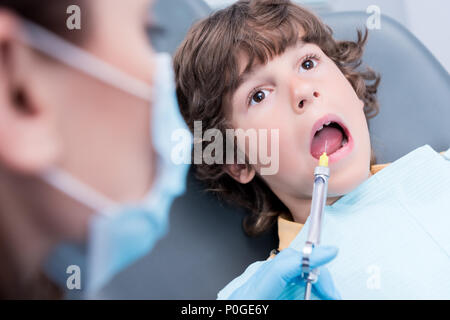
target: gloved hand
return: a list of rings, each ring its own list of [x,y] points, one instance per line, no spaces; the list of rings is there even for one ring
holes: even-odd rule
[[[237,289],[230,295],[229,299],[236,299],[255,300],[259,299],[266,300],[273,300],[278,298],[288,284],[294,282],[300,286],[305,286],[305,282],[301,277],[301,269],[302,253],[291,248],[285,248],[279,254],[259,268],[250,278],[247,282]],[[336,257],[338,249],[332,246],[318,246],[313,249],[310,259],[311,268],[319,267],[320,272],[317,282],[313,283],[312,289],[316,295],[323,299],[329,300],[334,299],[341,299],[340,295],[333,283],[331,275],[327,268],[321,266],[327,263]]]

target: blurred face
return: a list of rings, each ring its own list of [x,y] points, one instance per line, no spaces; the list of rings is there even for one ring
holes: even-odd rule
[[[314,169],[318,164],[318,158],[326,148],[329,158],[330,176],[328,188],[329,196],[342,195],[352,190],[369,176],[370,155],[371,149],[368,128],[363,110],[364,104],[357,96],[351,85],[333,61],[326,56],[318,46],[301,42],[296,46],[290,48],[264,65],[255,66],[251,72],[243,76],[243,82],[231,97],[232,115],[231,120],[234,128],[251,129],[279,129],[279,169],[276,174],[262,176],[280,200],[292,210],[297,199],[311,199]],[[260,163],[253,166],[258,173],[261,168]],[[242,73],[247,61],[243,55]],[[268,149],[273,149],[269,144]]]
[[[15,35],[20,28],[20,21],[8,12],[0,11],[1,66],[0,71],[0,173],[5,172],[12,178],[7,181],[10,190],[20,190],[32,211],[41,211],[40,219],[58,228],[65,228],[64,234],[74,233],[78,236],[86,230],[86,219],[80,224],[82,213],[77,206],[70,218],[70,209],[66,197],[62,198],[48,192],[50,187],[39,178],[39,174],[49,167],[60,167],[81,181],[113,200],[122,202],[140,199],[150,190],[153,177],[155,160],[153,156],[150,132],[150,121],[151,107],[148,102],[106,84],[73,68],[38,54],[32,49],[18,41]],[[147,35],[149,11],[153,2],[148,0],[96,0],[86,1],[81,10],[81,28],[85,37],[83,49],[127,74],[152,85],[154,73],[154,54]],[[39,210],[36,206],[45,204],[46,208]]]
[[[53,65],[56,70],[53,79],[48,80],[47,89],[58,92],[57,97],[48,103],[60,108],[59,128],[65,147],[61,164],[68,170],[114,199],[121,201],[137,199],[149,190],[152,169],[150,129],[150,106],[147,102],[107,85],[68,67]],[[154,57],[146,31],[149,23],[149,11],[151,2],[147,0],[122,1],[118,0],[88,1],[93,18],[92,30],[87,30],[87,41],[85,49],[124,72],[151,85],[155,67],[153,63]],[[61,84],[57,85],[60,78]]]
[[[4,77],[12,83],[5,90],[17,87],[26,98],[28,114],[16,112],[18,108],[9,101],[10,93],[6,92],[0,97],[6,102],[10,103],[9,117],[20,120],[28,119],[27,125],[19,131],[19,122],[5,122],[2,132],[2,144],[10,143],[9,148],[18,154],[14,158],[6,158],[6,166],[15,171],[34,174],[39,172],[50,166],[60,166],[81,180],[115,200],[125,200],[136,199],[148,191],[151,177],[151,140],[149,135],[150,105],[144,101],[59,62],[44,58],[25,46],[15,42],[10,53],[15,58],[7,62],[11,72]],[[153,62],[154,56],[146,31],[151,1],[145,0],[122,1],[117,0],[86,1],[86,5],[81,8],[81,27],[86,40],[82,48],[125,73],[149,84],[152,83],[154,67]],[[29,136],[23,137],[27,131]]]

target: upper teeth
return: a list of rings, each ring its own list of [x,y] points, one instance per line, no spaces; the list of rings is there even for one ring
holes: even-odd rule
[[[329,122],[325,123],[319,127],[317,131],[318,131],[322,130],[324,126],[328,126],[331,122],[330,120]]]

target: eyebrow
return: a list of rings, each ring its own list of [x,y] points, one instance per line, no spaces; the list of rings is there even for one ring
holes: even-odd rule
[[[245,68],[248,70],[244,70],[244,72],[238,76],[238,78],[235,89],[233,90],[233,94],[239,89],[241,85],[247,81],[255,72],[255,67],[262,64],[255,64],[250,67],[251,68]],[[300,45],[299,50],[301,50],[304,46],[308,44],[308,42],[305,42],[301,40],[300,40],[296,43],[297,44],[290,47],[298,46]],[[283,53],[288,49],[290,48],[286,47]]]
[[[249,79],[255,73],[255,69],[256,68],[252,67],[247,70],[246,70],[241,74],[239,76],[236,85],[235,89],[232,91],[235,92]]]

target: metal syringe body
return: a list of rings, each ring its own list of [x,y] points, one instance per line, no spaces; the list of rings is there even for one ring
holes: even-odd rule
[[[319,274],[318,268],[314,269],[311,269],[310,264],[310,256],[314,247],[319,245],[322,222],[323,211],[326,203],[329,174],[328,159],[325,151],[320,157],[319,164],[314,171],[314,181],[311,206],[310,215],[310,224],[306,243],[303,249],[302,268],[302,278],[306,281],[305,296],[305,301],[310,299],[312,283],[316,282]]]

